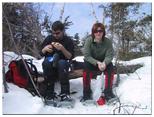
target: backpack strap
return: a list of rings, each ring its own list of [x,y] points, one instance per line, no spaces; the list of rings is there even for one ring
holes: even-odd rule
[[[38,72],[36,67],[33,63],[33,59],[25,59],[25,61],[28,66],[29,71],[32,77],[32,79],[37,88],[38,88]],[[29,87],[28,85],[27,89],[33,96],[38,95],[37,91],[35,90],[34,85],[33,85],[31,80],[30,79],[29,77]]]
[[[29,66],[30,72],[32,75],[34,82],[37,83],[38,79],[38,72],[36,66],[31,62],[33,62],[32,59],[27,59],[26,62]]]

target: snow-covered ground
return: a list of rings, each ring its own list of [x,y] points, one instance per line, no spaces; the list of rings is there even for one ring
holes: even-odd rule
[[[115,105],[92,106],[83,106],[79,101],[82,95],[82,78],[78,78],[76,79],[70,80],[70,86],[71,91],[77,91],[77,93],[71,95],[76,101],[75,107],[72,109],[61,108],[57,108],[49,106],[44,106],[42,100],[38,97],[37,96],[33,97],[29,92],[24,89],[20,88],[14,84],[8,83],[9,91],[8,93],[4,93],[4,89],[3,91],[2,98],[2,114],[114,114],[152,114],[152,67],[152,58],[153,57],[149,56],[148,57],[144,57],[136,59],[129,61],[122,62],[125,64],[137,64],[135,63],[143,64],[143,66],[134,73],[128,75],[124,74],[120,74],[120,82],[119,86],[114,88],[114,90],[117,95],[120,99],[121,104],[120,113],[118,112],[119,106],[120,108],[119,102]],[[96,101],[99,98],[100,94],[100,87],[101,83],[100,83],[103,77],[98,75],[97,79],[93,79],[91,83],[92,88],[93,92],[93,97]],[[12,52],[5,52],[4,55],[4,60],[6,64],[7,65],[11,59],[13,59],[17,58],[17,55]],[[43,60],[44,59],[38,60],[28,55],[24,55],[24,58],[29,58],[29,57],[34,59],[34,63],[37,67],[40,72],[42,71],[42,67],[41,64]],[[59,83],[56,83],[55,91],[58,93],[60,92],[60,87]],[[81,61],[84,57],[79,57],[75,59]],[[5,68],[7,72],[7,66]],[[117,76],[115,74],[115,80]],[[13,56],[12,58],[10,57]]]

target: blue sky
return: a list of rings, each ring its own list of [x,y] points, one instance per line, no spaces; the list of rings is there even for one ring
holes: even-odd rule
[[[86,32],[90,32],[91,30],[92,25],[96,22],[96,20],[92,14],[92,7],[90,2],[88,3],[65,3],[65,8],[64,10],[63,21],[66,16],[70,16],[69,20],[73,22],[73,26],[72,24],[69,29],[65,31],[69,34],[69,35],[74,36],[75,33],[79,33],[79,36],[82,38],[85,34]],[[61,12],[62,6],[63,8],[63,3],[55,3],[53,7],[52,5],[54,3],[41,3],[41,8],[48,14],[52,21],[54,21],[58,20]],[[102,22],[102,16],[103,12],[101,8],[98,8],[98,6],[102,3],[93,3],[93,7],[95,11],[97,17],[100,22]],[[144,5],[143,6],[140,10],[140,14],[137,16],[136,17],[140,18],[142,17],[141,12],[146,12],[147,14],[151,14],[152,10],[151,9],[151,4],[149,3]],[[131,16],[132,19],[135,16]],[[107,21],[104,22],[107,23]],[[53,8],[53,11],[52,9]]]

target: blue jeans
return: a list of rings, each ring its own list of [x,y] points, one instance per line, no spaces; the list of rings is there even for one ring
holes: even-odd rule
[[[55,92],[54,91],[54,85],[57,80],[59,80],[61,85],[61,91],[62,95],[63,93],[68,94],[70,93],[70,86],[68,76],[69,62],[67,60],[61,59],[58,61],[58,64],[56,68],[54,66],[53,68],[52,62],[49,61],[48,58],[45,58],[42,64],[44,77],[48,85],[47,91],[48,90],[50,90],[51,93]]]

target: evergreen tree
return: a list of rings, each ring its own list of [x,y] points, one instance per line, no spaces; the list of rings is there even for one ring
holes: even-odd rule
[[[8,23],[7,25],[6,19],[6,17],[11,27],[11,29],[13,33],[13,37],[17,46],[17,47],[21,53],[24,53],[32,55],[36,57],[41,57],[39,56],[39,52],[40,42],[41,42],[43,37],[41,33],[41,26],[39,22],[39,10],[37,5],[36,4],[28,3],[3,3],[3,42],[3,51],[16,51],[10,36],[10,32],[8,28]]]

